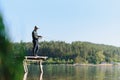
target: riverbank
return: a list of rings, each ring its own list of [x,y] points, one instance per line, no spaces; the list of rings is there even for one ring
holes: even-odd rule
[[[108,66],[119,65],[120,66],[119,64],[113,64],[109,63],[101,64],[82,64],[76,63],[72,65],[75,66]]]

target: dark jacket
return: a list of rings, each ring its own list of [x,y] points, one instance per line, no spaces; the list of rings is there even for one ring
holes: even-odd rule
[[[38,40],[39,37],[38,36],[37,31],[33,30],[32,33],[32,37],[33,41]]]

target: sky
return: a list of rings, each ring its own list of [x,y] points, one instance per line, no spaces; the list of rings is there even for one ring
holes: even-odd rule
[[[85,41],[99,44],[103,44],[116,46],[120,47],[120,4],[120,0],[0,0],[0,10],[2,13],[6,27],[6,29],[10,37],[11,41],[16,42],[20,42],[21,40],[25,42],[32,42],[32,39],[31,34],[33,30],[35,25],[39,27],[38,32],[38,34],[43,36],[43,38],[39,41],[52,41],[50,40],[59,41],[64,41],[70,43],[74,41]]]

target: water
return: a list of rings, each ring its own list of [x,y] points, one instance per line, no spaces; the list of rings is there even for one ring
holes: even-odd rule
[[[25,74],[24,76],[26,75],[27,77],[27,79],[25,80],[120,80],[120,66],[81,66],[65,65],[43,65],[43,71],[45,72],[41,73],[38,65],[31,65],[29,66],[29,70],[28,74]]]

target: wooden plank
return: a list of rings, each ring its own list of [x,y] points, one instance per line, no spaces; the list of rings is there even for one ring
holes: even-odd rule
[[[25,59],[29,59],[38,60],[43,59],[41,60],[45,60],[49,57],[45,56],[25,56]]]

